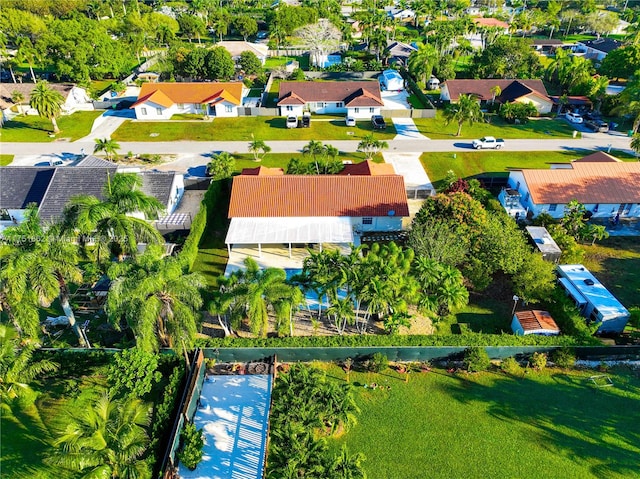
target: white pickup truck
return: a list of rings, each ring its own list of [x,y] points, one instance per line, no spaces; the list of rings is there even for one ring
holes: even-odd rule
[[[473,140],[472,145],[474,149],[501,149],[504,145],[504,139],[497,139],[491,136],[487,136],[479,139]]]

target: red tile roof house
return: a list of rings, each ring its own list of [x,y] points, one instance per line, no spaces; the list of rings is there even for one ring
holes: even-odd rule
[[[502,79],[472,79],[468,80],[449,80],[441,84],[441,100],[453,102],[457,102],[461,94],[471,94],[476,96],[482,104],[490,103],[493,99],[492,87],[499,86],[502,93],[495,98],[495,103],[509,103],[514,102],[525,103],[532,102],[539,114],[550,113],[553,106],[553,101],[549,96],[542,81],[538,79],[530,80]]]
[[[234,177],[228,215],[231,220],[225,242],[230,253],[234,246],[258,246],[258,257],[262,256],[262,245],[288,245],[290,258],[292,245],[303,245],[328,243],[338,245],[359,244],[359,232],[378,231],[401,231],[403,217],[409,217],[409,212],[403,176],[377,170],[375,175],[366,174],[367,167],[348,175],[286,175],[267,169],[258,172],[253,170]]]
[[[137,120],[169,120],[173,114],[204,114],[202,105],[206,105],[208,116],[238,117],[238,108],[242,103],[242,99],[249,91],[241,82],[221,83],[212,82],[192,83],[184,83],[144,83],[142,87],[137,100],[132,106],[135,111]]]
[[[304,111],[321,114],[343,114],[355,118],[369,118],[373,115],[380,115],[380,110],[384,105],[380,91],[379,81],[338,81],[316,82],[306,81],[308,82],[281,82],[279,88],[278,104],[281,116],[301,116]]]
[[[597,152],[568,164],[552,165],[551,169],[530,169],[512,170],[509,175],[508,187],[519,191],[522,205],[535,216],[545,212],[556,218],[562,218],[567,204],[572,200],[576,200],[585,205],[595,218],[610,218],[618,214],[624,219],[640,219],[640,162],[623,162],[603,152]]]

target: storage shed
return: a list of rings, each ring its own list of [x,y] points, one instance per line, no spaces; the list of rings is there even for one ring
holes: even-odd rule
[[[399,91],[404,89],[404,81],[401,75],[395,70],[384,70],[381,75],[380,81],[386,90],[391,91]]]
[[[547,311],[535,310],[530,310],[528,311],[519,311],[514,314],[511,325],[512,330],[515,335],[526,335],[533,334],[549,336],[558,335],[561,331],[551,316]]]
[[[543,227],[530,226],[525,228],[532,242],[541,253],[544,260],[558,264],[562,252],[547,230]]]

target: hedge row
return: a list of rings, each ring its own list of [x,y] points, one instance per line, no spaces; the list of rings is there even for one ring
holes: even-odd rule
[[[402,68],[400,71],[401,76],[404,78],[413,94],[416,95],[427,109],[432,109],[434,108],[432,103],[428,96],[426,95],[413,79],[406,69]]]
[[[597,338],[590,337],[578,338],[570,336],[563,336],[549,337],[532,335],[522,336],[516,336],[509,334],[501,334],[468,333],[457,335],[354,335],[332,336],[307,336],[272,338],[237,338],[233,337],[200,339],[195,342],[201,347],[242,347],[246,348],[277,347],[365,347],[388,346],[435,346],[439,347],[448,346],[484,346],[488,347],[507,346],[575,346],[602,345]]]
[[[206,228],[207,223],[214,210],[216,204],[220,196],[222,188],[222,181],[212,181],[201,203],[200,209],[193,219],[190,232],[178,256],[180,261],[184,264],[188,271],[191,271],[194,263],[196,259],[201,238]]]

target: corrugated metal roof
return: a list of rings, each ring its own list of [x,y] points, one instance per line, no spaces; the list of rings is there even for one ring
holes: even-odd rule
[[[550,314],[546,311],[536,310],[531,310],[529,311],[524,311],[516,312],[515,315],[518,321],[521,325],[524,331],[546,330],[549,331],[561,331]]]
[[[409,213],[403,177],[398,175],[377,176],[299,175],[271,176],[247,176],[241,175],[234,178],[228,217],[307,217],[340,216],[360,217],[365,216],[390,216],[407,217]]]
[[[521,170],[534,204],[565,204],[572,200],[576,200],[584,204],[607,204],[640,203],[640,162],[582,162],[578,161],[571,164],[573,168],[567,168],[543,170]]]

